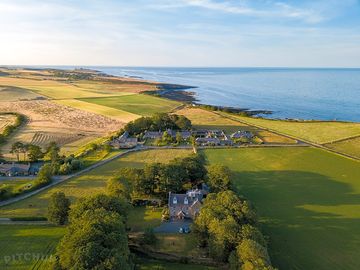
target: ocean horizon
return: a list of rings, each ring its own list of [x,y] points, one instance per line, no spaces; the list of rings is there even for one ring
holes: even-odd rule
[[[188,90],[195,93],[195,97],[199,103],[253,110],[272,111],[271,115],[261,115],[267,118],[286,119],[321,120],[332,120],[360,122],[360,68],[301,68],[267,67],[252,68],[240,67],[223,67],[219,68],[213,67],[158,67],[72,66],[32,66],[37,68],[42,67],[67,69],[74,68],[92,68],[111,75],[126,77],[132,77],[165,83],[179,84],[196,87]]]

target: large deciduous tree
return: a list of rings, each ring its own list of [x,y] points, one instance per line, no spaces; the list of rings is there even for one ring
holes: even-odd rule
[[[56,192],[51,195],[48,207],[48,214],[47,216],[49,221],[54,224],[59,225],[64,225],[67,221],[70,208],[70,201],[65,195],[63,192]]]
[[[225,166],[218,164],[213,164],[208,167],[208,172],[207,183],[210,187],[212,192],[219,192],[227,190],[230,188],[231,180],[231,172],[229,168]]]

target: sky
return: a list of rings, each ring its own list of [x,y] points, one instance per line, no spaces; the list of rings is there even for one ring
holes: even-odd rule
[[[163,66],[268,67],[360,67],[360,0],[191,0],[15,0],[0,0],[0,65],[18,65],[137,66]]]

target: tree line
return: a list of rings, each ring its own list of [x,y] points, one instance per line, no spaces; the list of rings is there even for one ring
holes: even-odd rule
[[[179,130],[190,130],[192,126],[190,120],[184,116],[180,115],[163,113],[158,113],[153,116],[149,117],[142,117],[128,123],[125,126],[120,132],[121,135],[125,130],[131,135],[136,135],[134,136],[143,135],[147,131],[160,131],[158,130],[165,131],[166,129]]]

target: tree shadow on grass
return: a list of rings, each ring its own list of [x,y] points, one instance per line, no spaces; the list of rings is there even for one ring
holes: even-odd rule
[[[235,172],[235,186],[238,192],[252,201],[259,214],[264,233],[270,237],[269,247],[271,256],[275,266],[281,269],[360,269],[360,220],[360,194],[355,194],[349,184],[336,181],[324,175],[300,171],[262,171],[258,172]]]

